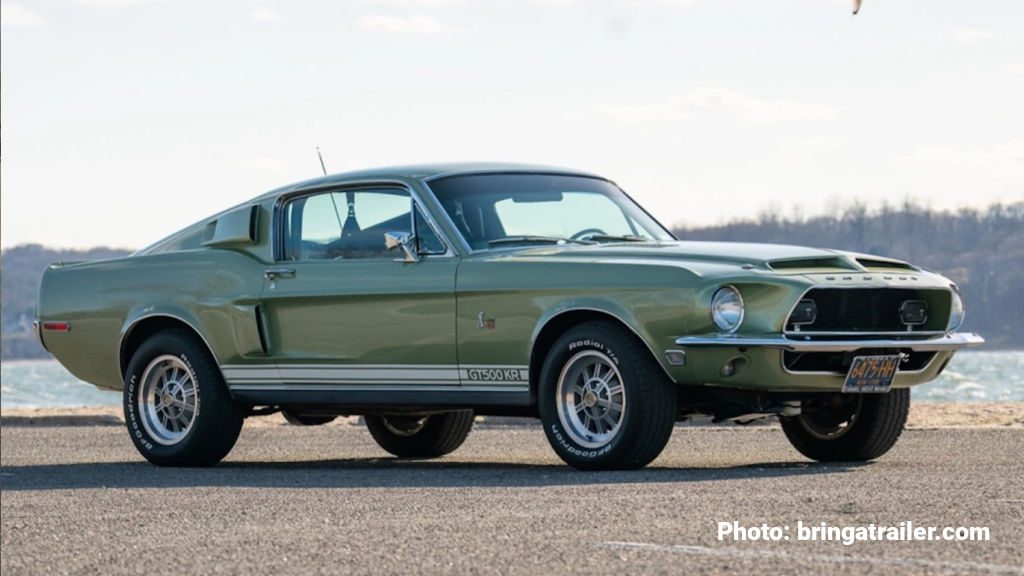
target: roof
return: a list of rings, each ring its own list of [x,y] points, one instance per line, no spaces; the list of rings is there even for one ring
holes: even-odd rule
[[[383,167],[333,174],[310,179],[281,187],[262,195],[261,197],[273,196],[302,189],[359,181],[376,180],[401,180],[405,181],[430,179],[438,176],[475,173],[520,172],[556,173],[589,176],[597,176],[583,171],[536,164],[489,162],[459,162],[455,163],[433,163]]]

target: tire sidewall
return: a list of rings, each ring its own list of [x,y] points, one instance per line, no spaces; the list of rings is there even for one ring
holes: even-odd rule
[[[208,380],[201,369],[197,370],[195,363],[198,354],[194,347],[174,336],[161,334],[154,337],[144,343],[133,356],[126,371],[123,398],[123,407],[126,426],[132,441],[140,452],[148,458],[159,460],[173,457],[189,449],[201,435],[200,430],[204,413],[202,407]],[[143,415],[139,413],[138,396],[141,390],[143,375],[148,367],[156,358],[167,355],[175,356],[187,366],[196,388],[196,409],[195,420],[187,434],[179,441],[171,446],[157,442],[146,430],[142,422]]]
[[[558,340],[545,361],[541,374],[538,403],[544,430],[551,444],[563,458],[575,466],[586,467],[587,463],[596,462],[609,458],[622,443],[633,427],[634,414],[637,403],[636,376],[630,361],[617,353],[622,346],[618,339],[607,333],[591,333],[575,328]],[[606,355],[615,365],[621,377],[625,398],[625,412],[622,423],[616,435],[609,443],[597,448],[584,447],[575,442],[565,429],[559,414],[556,397],[560,375],[567,362],[576,355],[586,351],[595,351]]]

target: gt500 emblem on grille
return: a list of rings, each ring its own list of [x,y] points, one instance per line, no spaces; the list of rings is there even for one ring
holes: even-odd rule
[[[521,374],[519,369],[495,369],[471,369],[467,370],[467,375],[470,380],[481,381],[517,381],[521,380]]]

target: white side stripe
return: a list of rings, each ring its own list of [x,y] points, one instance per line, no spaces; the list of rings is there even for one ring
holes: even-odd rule
[[[382,385],[395,385],[407,388],[419,388],[425,386],[470,386],[503,389],[527,387],[529,382],[529,369],[520,365],[411,365],[297,364],[265,365],[225,365],[221,367],[225,379],[231,388],[243,387],[271,389],[274,385],[306,383],[312,386],[335,384],[347,386],[364,386],[368,389],[384,389]]]

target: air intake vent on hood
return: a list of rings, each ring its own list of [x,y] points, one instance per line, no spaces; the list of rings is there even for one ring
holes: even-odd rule
[[[862,258],[856,258],[858,263],[868,269],[894,269],[912,271],[918,271],[918,269],[911,265],[903,262]]]
[[[847,259],[840,257],[827,257],[823,258],[806,258],[775,260],[767,262],[772,269],[779,271],[798,270],[828,269],[857,270]]]

